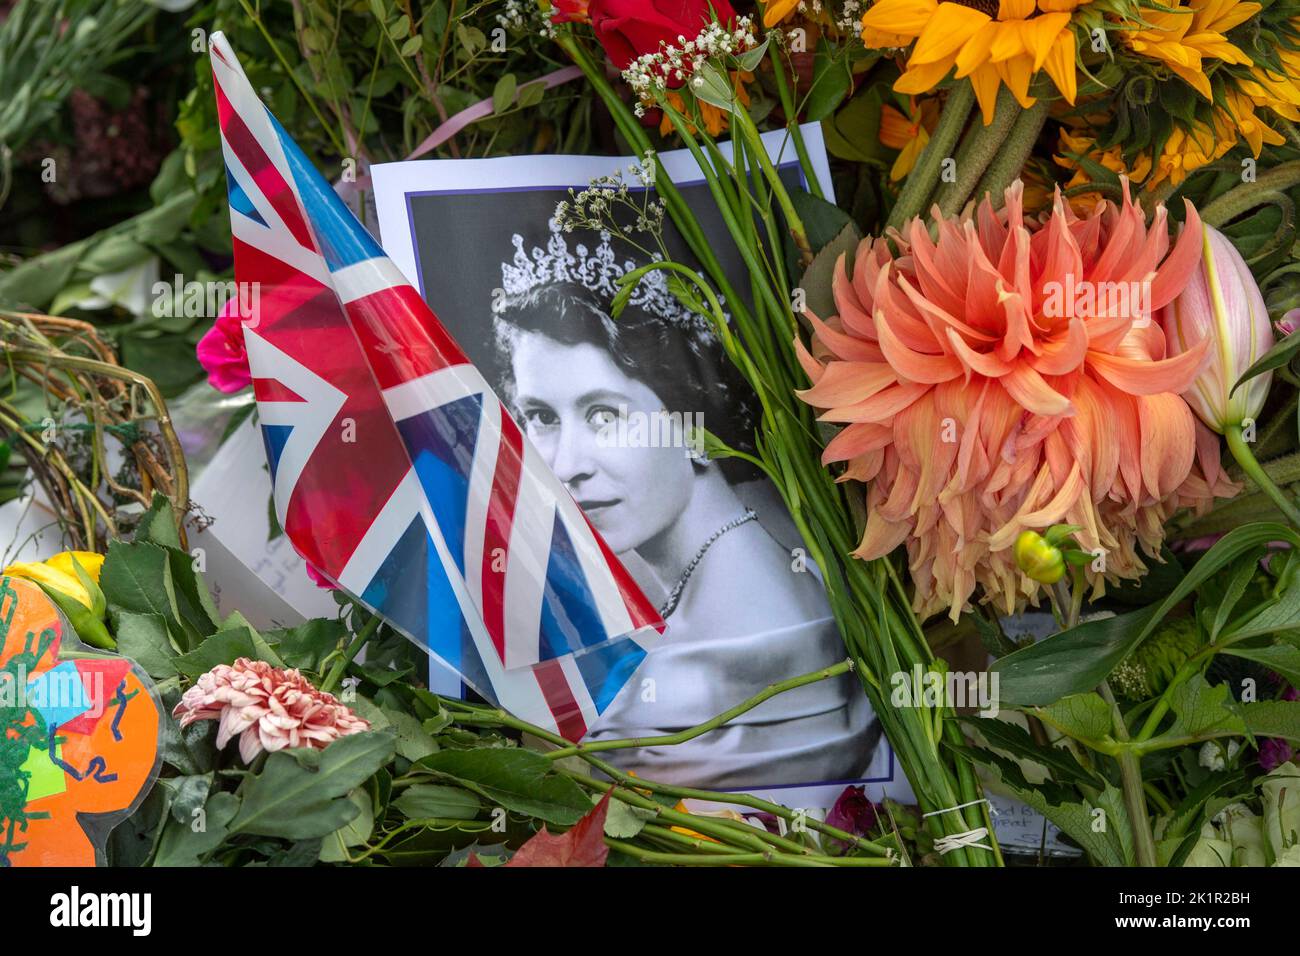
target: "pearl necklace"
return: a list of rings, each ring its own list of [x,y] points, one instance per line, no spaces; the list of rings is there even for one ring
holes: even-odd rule
[[[685,587],[693,573],[711,546],[724,534],[756,518],[756,512],[748,508],[743,514],[729,521],[713,533],[701,546],[687,566],[659,610],[661,617],[666,620],[676,609]]]

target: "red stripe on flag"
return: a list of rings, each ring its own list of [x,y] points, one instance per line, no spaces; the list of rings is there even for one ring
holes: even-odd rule
[[[485,625],[501,660],[505,662],[504,601],[509,541],[522,468],[523,448],[522,434],[503,406],[500,411],[501,421],[501,438],[487,511],[482,562],[482,611]]]
[[[278,380],[266,378],[253,378],[253,385],[256,402],[301,402],[306,401]]]
[[[560,735],[571,742],[577,742],[585,735],[587,728],[581,710],[558,658],[536,665],[532,668],[548,707],[555,720]]]
[[[346,304],[345,308],[364,347],[380,388],[385,389],[454,365],[468,364],[468,359],[412,286],[404,284],[377,291]]]
[[[221,132],[242,164],[299,244],[313,252],[317,251],[291,188],[243,120],[230,103],[213,73]]]
[[[666,628],[666,624],[655,607],[650,602],[617,557],[611,550],[580,508],[579,509],[602,553],[611,575],[615,581],[635,629],[650,626],[662,635]]]

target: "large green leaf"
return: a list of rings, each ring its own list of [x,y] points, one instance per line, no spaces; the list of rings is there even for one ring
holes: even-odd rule
[[[1082,767],[1065,746],[1040,746],[1026,729],[1012,722],[996,718],[979,718],[967,717],[962,719],[963,723],[972,730],[982,736],[989,746],[1019,759],[1032,761],[1046,768],[1058,783],[1079,785],[1100,786],[1101,782],[1096,775]]]
[[[1243,553],[1271,541],[1286,541],[1300,547],[1300,536],[1287,526],[1271,522],[1258,522],[1238,528],[1225,535],[1190,569],[1176,588],[1159,605],[1114,618],[1087,622],[1015,652],[996,662],[991,669],[999,675],[999,698],[1003,705],[1047,705],[1069,694],[1083,693],[1097,686],[1126,656],[1153,632],[1169,611]]]
[[[1246,734],[1246,726],[1238,709],[1232,701],[1227,684],[1210,685],[1201,675],[1196,674],[1177,687],[1173,693],[1171,703],[1174,719],[1169,728],[1148,742],[1156,745],[1162,742],[1179,743],[1189,740],[1207,740],[1215,737]]]
[[[244,626],[218,632],[206,640],[195,651],[173,658],[172,663],[178,672],[194,679],[221,664],[232,664],[239,658],[257,659],[257,652],[253,642],[251,630]]]
[[[417,763],[441,777],[476,792],[492,803],[513,811],[540,818],[550,823],[566,826],[576,823],[592,806],[579,787],[569,779],[554,773],[552,763],[535,752],[516,748],[478,748],[464,751],[443,751],[424,758]]]
[[[1257,648],[1251,648],[1236,646],[1225,648],[1224,653],[1250,660],[1262,665],[1282,676],[1293,686],[1300,686],[1300,648],[1288,643],[1284,643]]]
[[[1290,701],[1268,701],[1241,705],[1240,710],[1246,726],[1254,736],[1283,738],[1293,743],[1300,743],[1300,702]]]
[[[139,664],[154,680],[163,680],[176,676],[177,671],[172,661],[175,651],[169,639],[166,621],[162,615],[154,613],[144,614],[118,610],[113,617],[118,652]]]
[[[1113,728],[1110,707],[1097,693],[1088,693],[1069,695],[1045,707],[1035,709],[1035,713],[1046,722],[1068,736],[1086,743],[1101,741],[1109,737]]]
[[[399,796],[393,800],[393,806],[408,818],[415,819],[433,818],[471,820],[478,818],[482,809],[482,802],[476,794],[462,788],[436,784],[415,784],[403,789]]]
[[[219,792],[209,797],[202,815],[181,821],[169,818],[161,833],[153,865],[161,867],[192,867],[200,865],[204,856],[219,847],[229,833],[229,826],[239,809],[239,801],[232,793]]]
[[[340,738],[322,751],[301,750],[276,752],[270,755],[261,773],[245,779],[240,788],[242,802],[239,813],[230,827],[232,833],[246,833],[300,840],[323,837],[341,828],[357,815],[359,807],[346,796],[393,758],[395,742],[392,734],[372,731]]]

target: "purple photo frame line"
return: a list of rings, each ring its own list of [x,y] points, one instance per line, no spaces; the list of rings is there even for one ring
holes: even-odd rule
[[[465,195],[578,189],[587,187],[568,184],[514,186],[408,191],[404,195],[412,248],[415,259],[418,286],[422,298],[428,301],[424,285],[424,274],[420,248],[416,237],[411,199],[419,197],[445,195]],[[860,778],[774,785],[755,785],[743,788],[717,790],[720,793],[742,793],[757,790],[780,790],[800,788],[841,785],[845,786],[892,782],[896,779],[894,747],[881,733],[888,750],[889,762],[888,776],[875,778]],[[673,183],[678,186],[693,186],[705,183],[706,179],[702,178]],[[797,158],[776,165],[779,171],[800,165]],[[807,177],[800,169],[800,184],[807,187]],[[647,191],[652,187],[629,187],[634,191]]]

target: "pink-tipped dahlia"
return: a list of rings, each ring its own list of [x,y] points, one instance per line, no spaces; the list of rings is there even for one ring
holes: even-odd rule
[[[221,664],[201,676],[193,687],[186,691],[172,713],[182,728],[204,719],[220,721],[216,743],[219,750],[238,735],[240,757],[246,764],[263,751],[273,752],[287,748],[308,747],[322,749],[340,737],[370,729],[370,724],[330,694],[318,690],[295,669],[278,669],[265,662],[240,658],[231,665]]]
[[[1125,190],[1123,206],[1101,201],[1087,218],[1077,217],[1057,194],[1051,213],[1038,220],[1025,220],[1020,182],[1007,189],[1004,209],[996,213],[987,197],[972,216],[937,219],[937,241],[918,217],[888,238],[864,239],[854,257],[851,277],[842,256],[832,282],[838,314],[824,322],[809,314],[814,330],[812,353],[796,342],[801,362],[814,384],[799,395],[822,412],[821,420],[846,425],[826,448],[822,463],[847,462],[843,478],[869,482],[867,525],[856,556],[873,560],[906,543],[918,612],[925,616],[946,608],[955,621],[977,586],[1007,614],[1036,599],[1038,584],[1017,569],[1012,547],[1019,533],[1065,522],[1082,527],[1075,539],[1101,557],[1085,570],[1099,596],[1106,581],[1137,577],[1146,570],[1137,548],[1157,557],[1166,520],[1180,507],[1205,508],[1213,498],[1236,493],[1220,466],[1217,437],[1197,421],[1182,397],[1206,357],[1205,344],[1169,358],[1164,333],[1151,316],[1184,289],[1199,261],[1201,229],[1196,211],[1188,205],[1187,227],[1171,251],[1166,210],[1158,207],[1151,227]]]

